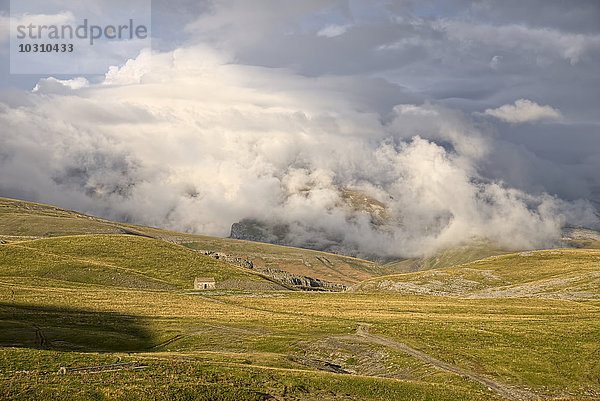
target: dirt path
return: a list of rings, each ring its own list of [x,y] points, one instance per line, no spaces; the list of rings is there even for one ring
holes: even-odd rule
[[[47,345],[47,341],[43,333],[43,332],[38,326],[34,325],[35,329],[35,331],[36,345],[39,347],[43,347]]]
[[[378,344],[399,350],[407,354],[417,358],[438,368],[465,377],[482,384],[491,390],[496,392],[507,399],[512,400],[517,400],[537,398],[532,394],[495,381],[479,375],[448,364],[421,352],[404,344],[382,337],[368,333],[368,324],[359,324],[357,331],[354,337],[358,337],[369,342]]]
[[[439,369],[443,370],[468,378],[481,384],[505,398],[509,400],[517,400],[538,399],[538,397],[530,392],[507,385],[449,364],[441,361],[409,346],[405,344],[397,342],[387,338],[368,333],[368,323],[359,323],[356,333],[352,335],[336,336],[338,338],[343,338],[373,343],[396,349],[409,355],[419,359]],[[276,312],[232,304],[203,295],[197,295],[202,299],[208,301],[254,311],[259,311],[265,313],[279,313]],[[224,326],[219,328],[237,329]],[[180,339],[174,339],[175,342]]]
[[[217,329],[222,330],[230,331],[242,334],[256,336],[268,336],[272,334],[265,331],[256,331],[222,325],[206,323],[202,323],[203,326]],[[179,334],[158,344],[152,346],[146,349],[151,350],[156,349],[179,341],[188,337],[193,336],[201,335],[205,333],[205,331],[201,330],[183,334]]]
[[[167,340],[155,345],[148,348],[149,349],[154,349],[165,346],[180,340],[185,337],[187,337],[184,335],[177,335]]]

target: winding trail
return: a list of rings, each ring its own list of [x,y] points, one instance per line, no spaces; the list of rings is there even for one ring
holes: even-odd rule
[[[358,326],[355,334],[336,336],[335,337],[372,343],[395,349],[405,353],[437,368],[469,379],[483,385],[490,390],[509,400],[524,400],[539,399],[539,397],[529,391],[495,381],[491,379],[449,364],[439,360],[407,345],[390,339],[369,333],[368,329],[369,323],[358,322]],[[254,311],[276,314],[276,312],[232,304],[203,295],[197,295],[202,299],[208,301]],[[226,326],[208,324],[206,325],[226,329],[245,331],[247,330],[237,329]],[[167,340],[168,343],[178,341],[181,337]]]
[[[43,347],[47,345],[47,341],[42,330],[36,325],[34,325],[35,329],[35,333],[36,343],[38,347]]]
[[[368,333],[368,324],[364,323],[360,323],[354,336],[346,336],[349,337],[359,338],[369,342],[396,349],[421,360],[440,369],[468,378],[483,385],[507,399],[512,400],[532,399],[537,397],[529,392],[515,388],[511,386],[503,384],[482,376],[451,365],[441,361],[413,348],[406,345],[386,338]]]

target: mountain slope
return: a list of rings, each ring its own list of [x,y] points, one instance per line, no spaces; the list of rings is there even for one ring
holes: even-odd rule
[[[97,235],[101,234],[145,237],[176,244],[180,244],[194,250],[224,253],[233,257],[251,261],[259,270],[276,269],[298,275],[311,277],[337,284],[352,285],[378,277],[404,272],[412,272],[464,264],[491,256],[508,254],[509,251],[482,240],[441,251],[429,256],[390,262],[384,265],[359,259],[323,252],[285,246],[241,240],[173,232],[161,229],[111,221],[56,207],[16,200],[0,198],[0,242],[10,242],[76,235]],[[564,241],[565,245],[580,248],[600,248],[600,234],[594,231],[581,229],[566,229]]]
[[[127,235],[82,235],[51,238],[0,245],[0,275],[3,280],[22,278],[39,279],[127,288],[161,289],[192,288],[195,277],[202,276],[214,277],[218,288],[275,289],[281,290],[285,288],[257,274],[205,256],[181,246],[153,239]]]
[[[92,219],[93,229],[127,229],[131,234],[85,234],[86,224],[78,222],[79,235],[56,235],[74,228],[63,224],[70,216],[46,216],[56,212],[42,207],[38,214],[29,213],[37,223],[39,214],[50,218],[34,227],[38,234],[50,233],[55,236],[17,241],[17,237],[7,237],[8,243],[0,244],[0,394],[9,399],[192,399],[242,399],[415,400],[498,400],[502,398],[485,383],[531,399],[596,399],[600,394],[599,367],[600,301],[575,302],[559,299],[474,299],[379,292],[365,293],[332,292],[186,291],[195,275],[214,276],[218,283],[250,283],[253,290],[269,284],[268,279],[207,256],[188,247],[214,248],[227,254],[246,252],[271,264],[326,258],[336,268],[353,259],[292,248],[183,234]],[[595,299],[600,251],[562,250],[506,255],[452,268],[382,278],[397,283],[412,281],[411,285],[444,295],[475,297],[508,295],[485,293],[498,289],[516,292],[516,286],[546,285],[545,292],[531,296]],[[124,362],[134,364],[137,369],[111,368]],[[27,222],[28,211],[15,210]],[[24,225],[23,235],[35,232]]]
[[[322,252],[283,246],[239,240],[181,233],[149,227],[115,222],[56,207],[18,200],[0,198],[0,241],[9,243],[18,241],[77,235],[101,234],[118,235],[132,235],[151,238],[177,244],[184,244],[190,249],[220,252],[251,260],[258,268],[274,268],[296,274],[320,279],[340,284],[351,285],[370,278],[399,272],[392,267],[385,267],[369,261]]]
[[[524,252],[507,255],[490,257],[486,259],[458,266],[413,273],[387,276],[368,280],[353,287],[351,291],[364,292],[387,292],[407,294],[422,294],[459,297],[481,298],[488,297],[526,297],[568,299],[600,299],[600,250],[560,249],[552,250]]]
[[[420,258],[413,258],[389,263],[384,266],[405,273],[441,268],[459,265],[487,258],[487,257],[508,254],[515,252],[497,246],[488,241],[480,240],[474,240],[473,243],[460,245],[455,247],[439,251],[434,254]]]
[[[184,244],[193,249],[220,252],[251,260],[255,267],[267,269],[280,269],[295,274],[313,277],[340,284],[354,284],[369,278],[399,272],[395,269],[379,265],[373,262],[329,253],[298,248],[239,240],[196,236],[191,242]]]

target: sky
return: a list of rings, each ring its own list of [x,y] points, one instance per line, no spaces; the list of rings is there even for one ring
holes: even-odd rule
[[[48,203],[108,218],[188,232],[227,237],[232,224],[246,218],[287,226],[286,243],[359,256],[409,257],[429,254],[443,248],[483,238],[514,249],[555,246],[565,225],[600,229],[600,3],[596,1],[480,1],[236,0],[152,2],[152,46],[103,66],[103,75],[10,75],[9,3],[0,1],[0,196]],[[342,190],[359,191],[385,204],[386,223],[375,225],[368,214],[345,203]],[[85,9],[72,15],[83,19]]]

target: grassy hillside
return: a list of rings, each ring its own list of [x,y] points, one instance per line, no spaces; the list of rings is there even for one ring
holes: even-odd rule
[[[289,247],[238,240],[180,233],[148,227],[114,222],[59,208],[29,202],[0,198],[0,240],[8,242],[63,236],[93,234],[130,234],[149,237],[165,241],[183,244],[193,249],[223,252],[234,256],[252,260],[256,266],[263,268],[275,268],[336,283],[351,285],[370,278],[397,272],[393,267],[385,267],[368,261],[321,252]]]
[[[385,267],[404,273],[414,272],[448,267],[460,265],[484,259],[492,256],[507,255],[515,252],[515,250],[510,250],[499,246],[486,240],[472,240],[472,242],[436,252],[432,255],[419,258],[414,258],[386,263]],[[596,231],[585,229],[571,229],[566,229],[559,247],[563,248],[586,249],[600,249],[600,234]]]
[[[0,244],[0,398],[10,400],[356,400],[477,400],[532,399],[590,400],[600,398],[600,250],[553,250],[497,256],[455,267],[370,279],[356,286],[355,292],[323,293],[272,290],[278,287],[262,276],[202,255],[190,247],[253,258],[266,266],[293,266],[346,280],[359,280],[359,274],[376,275],[380,268],[376,264],[313,251],[183,234],[105,221],[54,208],[4,200],[2,232],[7,243]],[[195,276],[215,276],[219,289],[212,291],[189,291]],[[99,371],[75,369],[135,361],[135,368]],[[455,258],[450,253],[435,263]]]
[[[424,294],[448,296],[489,297],[531,297],[573,299],[600,299],[600,250],[563,249],[516,253],[508,255],[490,257],[483,260],[458,266],[415,273],[386,276],[366,281],[354,287],[353,291],[378,291],[408,294]]]
[[[391,400],[496,400],[502,397],[478,383],[436,367],[390,346],[374,343],[356,334],[358,326],[368,324],[369,333],[403,343],[446,363],[493,380],[518,393],[574,400],[600,396],[599,368],[600,303],[581,304],[559,300],[513,299],[458,299],[443,297],[376,294],[274,292],[205,292],[202,296],[180,291],[154,291],[108,287],[62,287],[50,282],[15,280],[0,283],[0,393],[7,399],[205,399],[240,399]],[[135,360],[147,368],[112,372],[52,374],[62,367],[75,368]]]
[[[400,272],[406,273],[448,267],[467,263],[483,259],[492,256],[507,254],[512,252],[497,246],[487,241],[479,240],[470,244],[466,244],[440,251],[432,255],[420,258],[415,258],[389,263],[384,266]]]
[[[56,236],[86,234],[123,234],[124,230],[116,226],[111,222],[60,208],[16,200],[0,198],[0,239],[7,241]]]
[[[195,249],[222,252],[253,261],[254,265],[263,268],[272,268],[284,270],[291,273],[313,277],[340,284],[353,284],[370,278],[397,272],[393,267],[385,267],[369,261],[322,252],[276,245],[239,240],[196,236],[191,242],[185,243],[185,246]]]
[[[565,240],[566,245],[573,248],[580,249],[600,249],[600,241],[592,239],[570,239],[566,241]]]
[[[254,273],[205,256],[181,246],[149,238],[125,235],[82,235],[35,240],[11,243],[0,246],[0,278],[38,278],[80,283],[129,288],[165,289],[184,288],[192,288],[195,276],[214,277],[219,288],[285,289]]]

